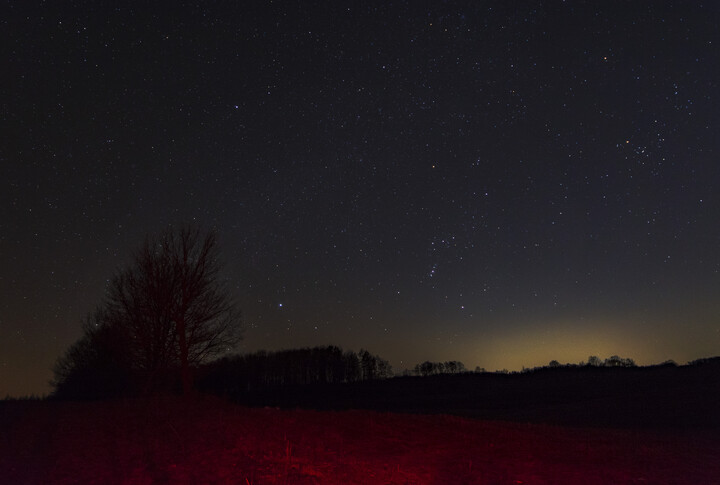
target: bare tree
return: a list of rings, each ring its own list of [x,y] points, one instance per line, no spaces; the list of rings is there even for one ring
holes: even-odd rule
[[[230,350],[240,338],[240,319],[235,303],[219,279],[220,266],[216,234],[212,231],[203,235],[197,228],[184,227],[176,231],[169,229],[156,238],[148,238],[135,256],[133,263],[119,272],[111,281],[107,302],[108,312],[111,325],[121,328],[128,334],[132,361],[147,375],[149,383],[160,373],[179,365],[184,395],[190,393],[192,386],[191,369],[211,356]]]

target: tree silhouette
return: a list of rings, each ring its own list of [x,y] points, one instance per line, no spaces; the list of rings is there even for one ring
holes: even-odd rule
[[[434,365],[431,361],[426,361],[422,363],[415,366],[414,370],[417,375],[426,376],[433,374]]]
[[[197,386],[203,390],[225,395],[240,397],[263,391],[317,384],[324,385],[354,382],[371,379],[385,379],[393,376],[390,364],[385,360],[362,349],[359,355],[351,351],[345,351],[335,346],[283,350],[274,352],[259,351],[251,354],[226,356],[203,367]],[[365,369],[361,368],[364,362]]]
[[[232,349],[240,337],[240,318],[234,302],[219,279],[220,266],[216,234],[212,231],[202,234],[197,228],[183,227],[177,230],[168,229],[155,238],[147,237],[143,246],[137,251],[131,264],[121,269],[111,280],[105,300],[90,322],[84,325],[82,338],[61,357],[55,367],[55,385],[71,382],[89,382],[99,379],[105,367],[99,364],[103,355],[122,356],[113,360],[132,377],[142,376],[144,390],[149,390],[155,387],[174,370],[179,368],[183,393],[190,394],[192,387],[192,370],[210,357]],[[81,379],[81,375],[91,371],[94,377]],[[105,375],[105,379],[112,379],[113,375]]]
[[[111,281],[107,305],[111,324],[125,330],[133,343],[130,349],[133,359],[150,377],[175,365],[180,365],[183,393],[188,395],[192,386],[191,368],[198,365],[209,357],[228,350],[239,340],[240,319],[235,304],[219,280],[220,265],[216,234],[212,230],[203,236],[197,228],[183,227],[176,231],[169,229],[156,238],[148,238],[135,256],[133,264],[120,271]]]
[[[622,358],[616,355],[613,355],[604,361],[604,366],[609,367],[635,367],[635,363],[633,359],[629,358]]]
[[[393,376],[392,368],[388,361],[385,360],[376,355],[371,354],[368,350],[361,349],[358,355],[360,366],[361,380],[368,380],[389,378]]]

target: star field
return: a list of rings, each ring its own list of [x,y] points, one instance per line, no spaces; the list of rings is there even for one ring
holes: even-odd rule
[[[0,394],[47,393],[52,363],[80,334],[80,319],[102,299],[105,283],[146,236],[168,225],[190,222],[219,229],[227,282],[242,306],[247,330],[239,352],[330,344],[378,353],[399,370],[425,360],[462,360],[468,368],[510,369],[619,354],[647,363],[718,355],[720,348],[720,217],[718,145],[720,9],[712,3],[650,2],[406,2],[241,2],[236,5],[106,6],[78,1],[60,4],[10,4],[2,29],[0,188]]]

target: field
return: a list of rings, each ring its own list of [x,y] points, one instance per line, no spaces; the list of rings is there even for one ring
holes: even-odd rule
[[[207,396],[188,400],[166,397],[93,403],[40,401],[0,402],[0,482],[14,484],[80,483],[115,484],[189,483],[226,484],[509,484],[720,484],[720,436],[715,429],[630,429],[563,426],[472,419],[445,415],[406,414],[356,410],[340,411],[284,410],[272,408],[249,408]]]

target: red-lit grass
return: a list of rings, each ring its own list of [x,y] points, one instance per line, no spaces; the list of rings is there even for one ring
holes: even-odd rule
[[[377,483],[400,484],[634,484],[720,483],[720,440],[713,432],[585,429],[503,422],[480,421],[448,416],[407,415],[364,411],[322,412],[297,410],[249,409],[206,397],[189,402],[171,398],[99,403],[28,402],[0,403],[0,480],[4,483],[111,483],[312,484],[319,483],[358,484]]]

